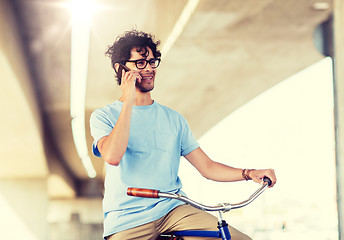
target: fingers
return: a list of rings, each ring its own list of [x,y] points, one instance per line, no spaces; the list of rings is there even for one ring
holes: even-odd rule
[[[136,81],[141,82],[142,77],[141,76],[138,71],[130,70],[132,71],[125,72],[123,69],[122,72],[122,82],[131,83],[135,83]]]
[[[142,77],[138,72],[136,76],[136,81],[140,83],[142,79]]]
[[[272,184],[269,186],[272,187],[276,184],[276,180],[277,181],[274,169],[262,169],[260,170],[255,170],[251,171],[250,176],[254,182],[256,182],[262,185],[264,184],[263,178],[266,177],[267,177],[271,180]]]
[[[121,85],[120,85],[122,93],[122,98],[124,102],[133,103],[134,103],[136,95],[136,80],[141,81],[141,77],[139,73],[134,71],[130,71],[126,72],[123,70],[122,72]]]
[[[273,187],[276,183],[277,180],[274,169],[268,169],[266,174],[265,176],[269,178],[271,180],[272,184],[271,183],[270,187]]]

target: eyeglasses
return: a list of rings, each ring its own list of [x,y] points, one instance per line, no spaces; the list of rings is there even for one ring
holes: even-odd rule
[[[150,64],[151,68],[157,68],[159,66],[161,59],[157,58],[151,58],[153,59],[145,60],[147,59],[131,60],[126,61],[129,62],[134,62],[137,68],[140,69],[144,69],[146,67],[148,63]]]

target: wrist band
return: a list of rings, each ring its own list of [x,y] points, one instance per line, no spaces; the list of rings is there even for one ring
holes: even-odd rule
[[[253,170],[255,169],[243,169],[242,174],[242,176],[246,181],[251,180],[253,179],[249,176],[249,173]]]

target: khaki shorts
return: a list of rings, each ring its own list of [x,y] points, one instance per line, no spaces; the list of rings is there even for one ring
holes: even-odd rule
[[[206,212],[200,210],[188,205],[181,205],[171,211],[163,217],[155,221],[136,227],[117,233],[108,237],[107,240],[131,240],[135,239],[146,240],[154,240],[162,233],[164,233],[181,230],[198,230],[217,231],[217,223],[218,221],[216,217]],[[251,238],[234,228],[229,225],[229,230],[233,240],[251,240]],[[184,240],[203,240],[207,239],[212,240],[216,238],[185,237],[184,236]]]

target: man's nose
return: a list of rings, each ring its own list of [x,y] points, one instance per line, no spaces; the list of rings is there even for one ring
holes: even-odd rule
[[[148,61],[147,64],[145,68],[144,69],[144,70],[149,71],[153,70],[153,69]]]

